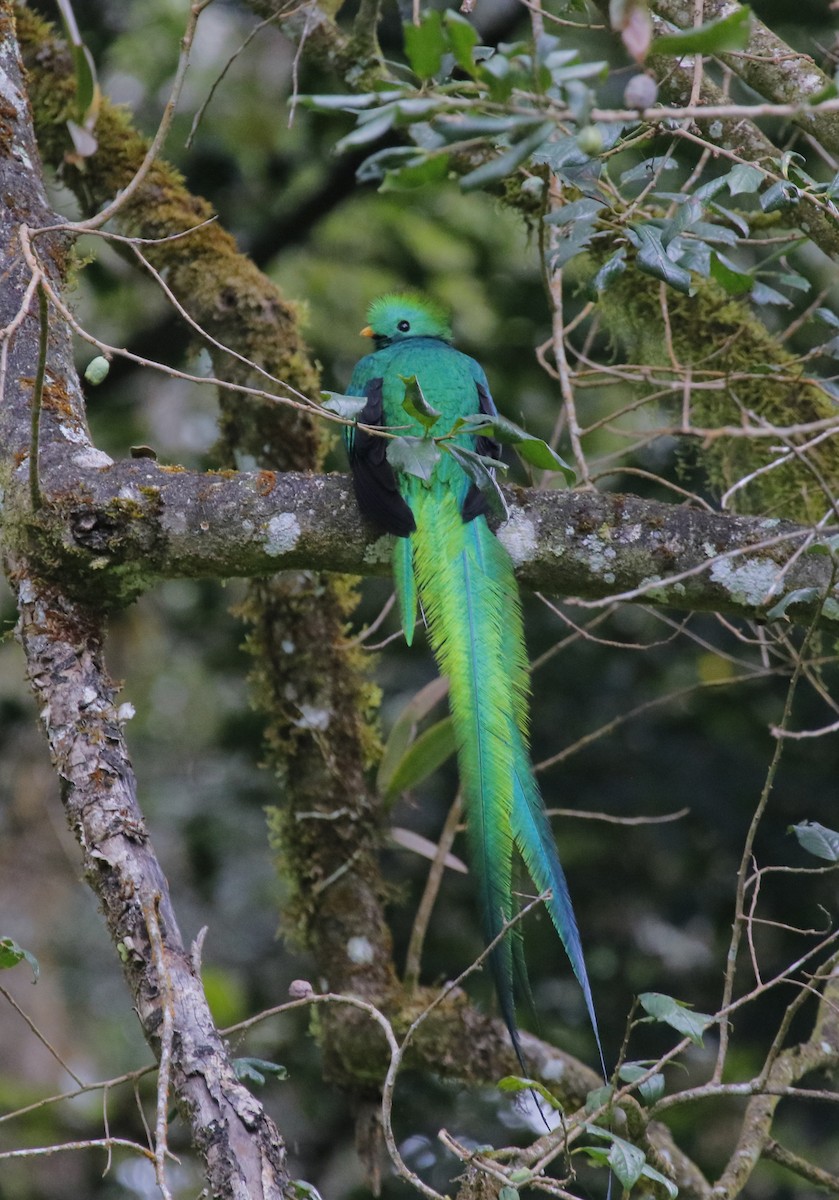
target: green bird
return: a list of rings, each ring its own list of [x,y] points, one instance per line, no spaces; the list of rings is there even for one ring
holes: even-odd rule
[[[539,892],[550,892],[546,905],[582,990],[602,1061],[596,1017],[578,929],[565,877],[530,760],[528,725],[529,672],[518,589],[510,556],[487,525],[488,501],[457,458],[458,448],[498,460],[501,448],[487,434],[459,432],[449,441],[456,453],[443,452],[418,474],[406,469],[402,456],[387,453],[393,441],[352,425],[346,437],[356,496],[362,515],[381,530],[396,535],[393,564],[404,634],[411,644],[419,601],[440,670],[449,677],[450,703],[462,793],[466,804],[471,864],[478,881],[484,936],[491,943],[513,917],[513,847],[517,847]],[[454,349],[448,319],[436,305],[419,295],[385,295],[372,303],[363,335],[373,339],[375,350],[356,363],[348,392],[366,401],[357,418],[364,425],[416,437],[425,434],[421,411],[405,397],[409,390],[439,414],[434,426],[446,434],[460,417],[498,416],[484,371],[476,360]],[[503,1016],[522,1067],[524,1063],[515,1014],[513,979],[528,992],[520,940],[516,935],[504,937],[491,952],[490,961]]]

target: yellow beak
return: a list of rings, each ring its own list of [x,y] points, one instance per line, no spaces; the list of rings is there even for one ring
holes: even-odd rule
[[[374,337],[374,332],[371,326],[367,325],[360,332],[360,336],[367,337]]]

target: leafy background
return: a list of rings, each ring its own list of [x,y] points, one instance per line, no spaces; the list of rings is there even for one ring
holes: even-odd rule
[[[780,676],[723,686],[760,654],[712,617],[664,617],[642,607],[620,607],[588,638],[571,636],[584,612],[526,597],[526,624],[534,671],[534,760],[546,759],[635,707],[700,682],[708,687],[633,718],[542,774],[548,804],[623,817],[685,814],[669,823],[629,826],[563,817],[556,830],[584,934],[608,1058],[617,1052],[632,997],[643,990],[669,993],[712,1013],[718,1005],[741,845],[763,783],[787,684]],[[410,190],[382,190],[354,178],[370,146],[335,153],[335,142],[358,129],[353,115],[295,104],[294,50],[270,24],[249,43],[219,84],[189,149],[184,147],[194,114],[256,19],[234,0],[210,7],[202,18],[186,92],[166,150],[195,192],[207,196],[243,249],[303,307],[306,336],[323,369],[324,385],[340,392],[362,347],[357,336],[368,301],[384,290],[405,285],[428,291],[453,309],[458,345],[482,361],[502,412],[547,438],[558,419],[558,390],[533,353],[550,335],[536,227],[495,194],[466,190],[447,177]],[[136,710],[130,733],[143,804],[187,937],[208,925],[204,974],[216,1018],[223,1026],[284,999],[291,979],[307,975],[308,963],[277,936],[282,896],[266,842],[264,808],[276,800],[271,777],[261,769],[261,723],[249,707],[242,628],[233,614],[240,586],[176,581],[164,584],[113,621],[109,665]],[[126,1020],[123,982],[90,896],[79,884],[77,851],[60,818],[55,787],[11,638],[0,650],[0,895],[5,931],[37,955],[42,977],[31,987],[23,964],[2,981],[80,1077],[109,1078],[148,1061],[140,1031]],[[353,1149],[353,1112],[343,1096],[320,1081],[318,1053],[304,1017],[294,1013],[249,1038],[247,1052],[284,1064],[289,1078],[266,1083],[265,1098],[288,1139],[294,1172],[333,1198],[368,1195]],[[115,456],[148,442],[165,462],[213,466],[215,401],[211,391],[119,364],[88,399],[95,441]],[[141,5],[91,0],[74,8],[105,93],[129,106],[137,127],[154,130],[174,70],[185,7],[174,0],[147,0]],[[104,339],[179,366],[202,364],[155,286],[100,241],[88,241],[73,300],[83,322]],[[445,1188],[452,1168],[434,1139],[442,1124],[466,1140],[503,1142],[524,1134],[530,1120],[509,1098],[408,1075],[399,1087],[395,1122],[408,1163]],[[830,740],[790,744],[755,848],[760,864],[814,865],[787,830],[805,817],[835,827],[836,753]],[[1,1193],[15,1200],[154,1195],[151,1171],[118,1157],[104,1178],[99,1155],[70,1155],[4,1167]],[[543,916],[528,920],[527,945],[541,1032],[591,1062],[594,1054],[582,1002]],[[835,877],[776,876],[765,886],[761,912],[770,921],[757,935],[761,964],[767,976],[794,956],[802,940],[781,926],[822,927],[835,907]],[[7,1003],[0,1006],[0,1108],[9,1110],[70,1085],[67,1076]],[[426,944],[423,978],[442,981],[458,973],[481,949],[469,878],[449,872]],[[370,660],[383,692],[382,733],[434,672],[429,654],[396,641]],[[40,1144],[69,1138],[101,1117],[101,1098],[95,1094],[0,1127],[0,1145]],[[673,1116],[679,1142],[711,1175],[725,1163],[733,1130],[726,1104]],[[829,279],[826,261],[806,245],[790,252],[783,269],[805,282],[785,289],[788,305],[757,303],[755,309],[771,331],[790,323]],[[419,856],[393,846],[384,851],[392,892],[391,915],[401,962],[427,865]],[[435,838],[457,785],[451,763],[396,804],[392,822]],[[606,61],[598,102],[618,105],[631,72],[619,41],[602,30],[582,28],[567,36],[583,63]],[[754,5],[754,11],[797,47],[828,45],[834,34],[824,4]],[[826,1163],[839,1160],[839,1138],[827,1112],[799,1106],[778,1119],[785,1143]],[[737,1066],[756,1070],[788,997],[775,992],[735,1025]],[[659,440],[621,462],[703,491],[702,466],[672,440]],[[526,14],[517,4],[481,2],[474,21],[489,46],[530,36]],[[751,1180],[749,1196],[783,1199],[813,1194],[780,1169],[765,1165]],[[108,1098],[109,1123],[142,1136],[130,1088],[117,1088]],[[388,10],[381,32],[385,56],[404,60],[400,12]],[[385,581],[366,582],[358,627],[375,618],[390,591]],[[335,93],[335,81],[302,64],[295,87],[301,95]],[[586,418],[636,397],[611,387],[585,395]],[[824,723],[824,710],[812,693],[801,693],[795,711],[796,728]],[[618,472],[600,486],[662,496],[659,484]],[[187,1154],[171,1175],[181,1197],[197,1194],[200,1179]],[[668,1044],[659,1028],[637,1033],[632,1057],[651,1057]],[[573,318],[588,298],[570,270],[566,318]],[[602,329],[592,350],[608,361],[623,352],[614,336]],[[698,1077],[715,1049],[710,1037],[685,1060]],[[663,149],[647,143],[619,160],[625,172]],[[694,164],[687,153],[664,186],[675,192]],[[72,217],[75,201],[54,178],[55,204]],[[486,979],[469,985],[488,1007],[494,1003]],[[590,444],[597,455],[618,447],[606,433]],[[3,628],[15,621],[9,596],[2,593]],[[799,350],[815,343],[810,325],[792,343]],[[337,447],[329,465],[345,469]]]

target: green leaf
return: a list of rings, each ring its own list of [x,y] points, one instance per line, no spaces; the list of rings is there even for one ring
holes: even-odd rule
[[[765,178],[764,172],[754,165],[746,163],[741,163],[732,168],[727,177],[727,184],[729,192],[732,196],[745,193],[756,193]]]
[[[412,436],[401,436],[389,440],[386,455],[389,462],[396,469],[426,481],[430,479],[441,454],[433,441],[425,438]]]
[[[503,1185],[498,1193],[498,1200],[519,1200],[520,1193],[516,1188],[509,1185]]]
[[[800,199],[800,189],[794,184],[787,180],[779,180],[774,183],[764,192],[759,196],[759,201],[762,211],[768,213],[786,208],[798,203]]]
[[[554,126],[549,122],[543,122],[536,130],[513,145],[509,150],[476,168],[460,179],[461,190],[468,191],[485,186],[509,175],[529,157],[548,137],[553,132]]]
[[[378,190],[381,193],[413,190],[431,183],[439,183],[447,177],[449,169],[449,155],[438,153],[410,163],[400,168],[388,170]]]
[[[438,677],[417,692],[402,710],[394,724],[386,741],[377,774],[377,788],[383,794],[390,793],[392,777],[415,735],[417,726],[448,692],[448,678]]]
[[[711,257],[710,269],[711,277],[721,284],[725,291],[732,295],[740,295],[750,293],[754,284],[754,279],[750,274],[740,271],[727,260],[716,252],[712,252]]]
[[[320,111],[354,111],[372,108],[397,100],[405,94],[401,89],[392,91],[372,92],[353,94],[307,94],[299,96],[299,103],[305,107]]]
[[[807,159],[801,154],[792,150],[785,150],[778,161],[778,163],[781,173],[785,179],[791,179],[794,173],[799,180],[803,179],[810,183],[816,182],[802,169]]]
[[[38,961],[30,952],[22,948],[11,937],[2,937],[0,941],[0,969],[10,969],[25,960],[33,971],[33,983],[37,982],[40,974],[40,969]]]
[[[678,162],[672,157],[668,158],[663,156],[645,159],[634,167],[623,172],[620,177],[620,184],[642,181],[645,185],[658,173],[665,170],[672,170],[678,168]]]
[[[486,498],[492,512],[503,520],[508,516],[507,506],[496,479],[496,470],[506,470],[505,465],[475,452],[448,442],[441,442],[441,448],[452,456]]]
[[[640,1176],[657,1184],[666,1191],[671,1200],[676,1200],[679,1194],[679,1190],[675,1183],[646,1162]]]
[[[585,1108],[587,1113],[592,1113],[610,1102],[615,1090],[612,1084],[607,1084],[591,1090],[586,1097]]]
[[[392,128],[396,114],[396,110],[391,108],[361,124],[335,144],[335,152],[339,154],[351,149],[376,141]]]
[[[638,1085],[638,1092],[645,1103],[652,1104],[664,1094],[665,1080],[663,1073],[657,1072]],[[618,1072],[619,1078],[625,1083],[635,1083],[649,1073],[651,1063],[625,1063]]]
[[[694,1011],[684,1004],[665,994],[648,992],[640,994],[638,1000],[651,1019],[667,1024],[679,1032],[687,1036],[698,1046],[702,1046],[703,1042],[702,1035],[707,1028],[714,1023],[714,1016]]]
[[[690,272],[694,272],[706,278],[710,275],[710,266],[711,248],[704,240],[676,238],[672,244],[678,266]],[[668,250],[668,256],[672,252]]]
[[[790,604],[803,603],[810,604],[814,601],[819,599],[821,592],[817,587],[807,587],[792,590],[784,595],[766,614],[766,620],[777,620],[784,616]]]
[[[285,1066],[255,1057],[242,1057],[231,1060],[237,1079],[250,1081],[262,1085],[266,1082],[266,1075],[272,1075],[281,1080],[286,1079],[288,1074]]]
[[[559,207],[544,218],[545,224],[564,225],[589,220],[595,217],[607,206],[605,202],[591,198],[584,198]]]
[[[781,272],[776,277],[778,282],[794,289],[805,293],[810,291],[812,286],[810,280],[800,274],[788,272]]]
[[[515,447],[516,451],[523,460],[538,468],[562,472],[570,485],[576,480],[575,472],[545,441],[534,436],[510,420],[498,414],[491,417],[479,414],[457,419],[451,432],[466,428],[471,432],[492,432],[497,440],[503,444]]]
[[[563,1112],[561,1102],[553,1095],[545,1085],[536,1080],[524,1077],[514,1076],[507,1076],[498,1081],[497,1087],[501,1092],[516,1093],[524,1091],[534,1092],[540,1096],[556,1111]]]
[[[839,316],[831,310],[823,307],[815,309],[814,316],[834,328],[839,328]]]
[[[815,856],[830,862],[839,862],[839,833],[824,826],[817,822],[804,821],[789,827],[795,835],[802,848]]]
[[[700,237],[709,242],[721,242],[730,246],[736,246],[739,240],[736,231],[717,223],[699,220],[692,223],[689,231],[694,238]]]
[[[608,1163],[621,1184],[628,1191],[636,1184],[640,1177],[646,1161],[643,1151],[621,1138],[615,1136],[608,1157]]]
[[[95,120],[99,104],[99,92],[94,61],[90,52],[85,44],[73,45],[73,54],[76,82],[76,94],[75,109],[79,122],[86,127]]]
[[[459,66],[470,75],[474,75],[475,67],[472,52],[478,41],[478,35],[472,24],[458,12],[449,9],[444,12],[443,19],[451,50]]]
[[[399,376],[405,387],[405,395],[402,405],[403,410],[414,420],[418,421],[426,430],[430,430],[440,418],[441,413],[430,405],[425,398],[416,376]]]
[[[650,55],[680,56],[686,54],[713,54],[721,52],[745,49],[750,38],[751,11],[748,6],[744,6],[719,19],[706,22],[690,30],[673,34],[664,35],[653,40],[649,51]]]
[[[669,258],[661,240],[661,232],[649,224],[628,227],[627,234],[637,249],[636,263],[642,271],[664,281],[677,290],[685,294],[691,295],[691,279],[690,272],[679,266]]]
[[[394,766],[385,792],[386,798],[390,799],[399,794],[416,786],[436,770],[455,753],[456,745],[451,717],[446,717],[426,730],[409,745],[402,757]]]
[[[508,100],[518,79],[518,73],[513,70],[509,61],[503,54],[495,53],[482,64],[478,74],[480,79],[489,87],[490,97],[494,102],[502,104]]]
[[[98,111],[100,97],[95,65],[92,55],[81,37],[70,0],[56,0],[72,51],[76,86],[74,109],[77,120],[90,134]]]
[[[642,1177],[655,1182],[665,1189],[671,1200],[676,1200],[678,1189],[673,1182],[647,1164],[642,1151],[630,1143],[610,1131],[589,1123],[585,1126],[589,1133],[611,1143],[608,1153],[599,1147],[581,1147],[581,1152],[585,1153],[596,1162],[610,1166],[627,1192]],[[642,1160],[639,1167],[639,1155]]]
[[[839,551],[839,535],[832,535],[832,536],[821,538],[807,549],[807,553],[828,556],[835,554]]]
[[[431,121],[432,128],[448,142],[452,143],[478,137],[500,137],[513,131],[541,124],[541,117],[537,115],[483,116],[474,116],[458,114],[444,114]]]
[[[343,418],[351,420],[356,420],[368,401],[365,397],[350,396],[330,391],[321,391],[322,403],[321,407]]]
[[[560,471],[570,486],[576,479],[575,470],[543,440],[532,436],[528,437],[516,443],[515,450],[523,460],[531,465],[543,470]]]
[[[577,222],[563,228],[556,242],[555,251],[552,255],[550,261],[551,268],[554,270],[567,264],[585,249],[594,239],[596,231],[594,220]]]
[[[751,298],[754,303],[759,304],[767,304],[786,307],[791,307],[791,302],[788,298],[778,291],[759,280],[755,281],[751,294]]]
[[[395,171],[407,164],[412,165],[421,160],[416,146],[390,146],[376,151],[365,159],[356,170],[356,180],[360,183],[380,182],[389,171]]]
[[[297,1200],[322,1200],[321,1195],[315,1186],[301,1179],[291,1180],[291,1188]]]
[[[674,217],[666,222],[661,231],[661,243],[665,247],[676,237],[699,222],[704,211],[702,203],[695,198],[689,197],[681,201]]]
[[[400,99],[394,103],[395,117],[395,123],[399,126],[408,126],[421,121],[425,121],[440,108],[440,100],[437,96],[425,97],[420,96]]]
[[[598,271],[594,278],[592,285],[596,295],[606,290],[611,282],[626,270],[626,248],[621,248],[608,259]]]
[[[447,39],[443,32],[441,16],[438,10],[432,9],[425,13],[419,26],[408,22],[403,26],[405,51],[410,65],[415,74],[424,80],[430,79],[440,71],[443,55],[447,49]]]

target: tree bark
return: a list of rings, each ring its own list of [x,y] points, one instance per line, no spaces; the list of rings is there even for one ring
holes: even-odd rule
[[[159,1058],[163,1047],[171,1061],[171,1088],[206,1164],[208,1182],[213,1194],[226,1200],[281,1200],[288,1180],[282,1138],[260,1103],[238,1082],[224,1042],[213,1026],[196,963],[184,946],[171,905],[167,883],[155,857],[137,801],[135,779],[126,748],[113,687],[102,662],[102,616],[67,595],[58,581],[44,581],[29,474],[38,468],[31,446],[39,441],[45,464],[79,461],[95,452],[90,443],[81,395],[73,372],[70,331],[50,314],[39,439],[32,439],[31,415],[43,330],[29,268],[22,255],[21,227],[43,227],[56,223],[44,191],[9,3],[0,6],[0,67],[3,137],[0,141],[0,241],[3,404],[0,408],[0,481],[4,490],[3,558],[6,571],[17,597],[20,616],[17,633],[26,658],[26,667],[59,780],[67,819],[81,847],[86,878],[99,900],[148,1043]],[[53,232],[40,238],[39,251],[50,285],[59,287],[65,259],[65,239]],[[159,946],[153,953],[151,927]]]

